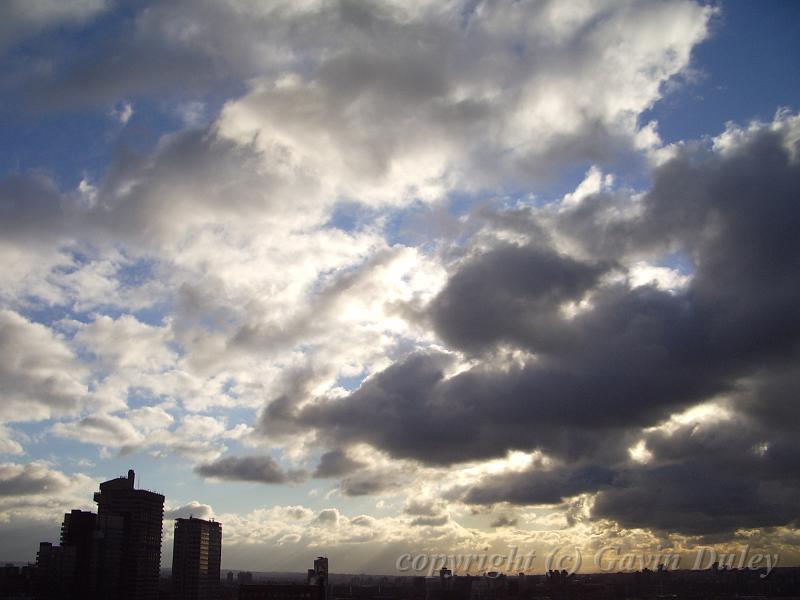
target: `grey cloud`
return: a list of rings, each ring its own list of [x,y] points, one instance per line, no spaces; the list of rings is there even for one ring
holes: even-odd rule
[[[0,310],[0,383],[0,419],[7,421],[19,421],[38,420],[59,415],[67,415],[77,412],[85,402],[88,390],[82,379],[88,375],[88,371],[79,362],[67,345],[51,330],[43,325],[29,321],[15,312],[8,310]]]
[[[0,423],[0,454],[6,454],[19,455],[24,453],[23,447],[14,439],[17,435],[15,431],[5,426],[4,424]]]
[[[319,512],[314,521],[322,525],[337,525],[339,521],[339,511],[334,508],[327,508],[329,509],[324,509]]]
[[[51,242],[53,237],[62,240],[68,229],[67,225],[70,219],[67,202],[51,179],[42,173],[32,172],[25,174],[12,174],[0,181],[0,213],[4,217],[0,221],[0,231],[5,242],[12,241],[16,244],[35,246],[44,242]]]
[[[365,527],[371,527],[376,524],[376,520],[372,517],[367,515],[360,515],[351,519],[351,523],[358,526]]]
[[[113,447],[119,447],[122,455],[128,454],[138,448],[143,442],[142,436],[131,423],[123,419],[105,414],[94,414],[72,422],[66,422],[56,423],[51,430],[56,434],[63,437],[92,442]]]
[[[305,206],[310,216],[315,214],[311,200],[303,201],[302,196],[313,196],[315,180],[302,174],[288,178],[264,165],[265,157],[255,148],[220,138],[212,129],[184,131],[164,139],[158,149],[150,156],[119,155],[98,188],[98,207],[84,216],[102,233],[124,237],[135,243],[155,243],[157,248],[162,244],[174,242],[176,237],[207,224],[228,221],[241,224],[252,218],[276,217]]]
[[[453,357],[435,353],[417,353],[370,379],[348,398],[308,405],[296,414],[289,413],[289,420],[318,428],[321,436],[332,443],[368,442],[399,457],[444,464],[505,455],[506,450],[538,447],[567,456],[596,453],[609,433],[638,425],[645,425],[729,385],[705,364],[693,361],[703,347],[669,294],[646,288],[631,293],[616,288],[597,298],[597,306],[581,331],[575,322],[562,326],[574,339],[562,356],[544,357],[525,365],[496,371],[490,364],[480,365],[447,379],[444,374]],[[616,447],[605,442],[603,452],[614,452]]]
[[[431,517],[421,516],[413,519],[410,523],[411,526],[421,526],[436,527],[444,525],[449,522],[449,515],[441,515],[443,516]]]
[[[793,434],[796,429],[796,423],[800,422],[800,406],[796,399],[796,392],[800,387],[800,370],[795,366],[799,361],[795,361],[795,365],[789,365],[783,369],[772,369],[750,379],[747,385],[742,386],[735,406],[749,419],[759,424],[765,429],[776,434],[787,435]]]
[[[661,531],[724,538],[737,528],[767,527],[797,523],[796,504],[800,495],[800,481],[795,466],[800,458],[800,446],[791,432],[773,428],[756,417],[736,411],[742,402],[751,402],[750,391],[741,389],[727,405],[727,412],[696,422],[690,421],[644,432],[641,439],[649,456],[646,465],[628,461],[609,466],[593,464],[566,464],[549,471],[534,468],[524,472],[487,477],[472,488],[454,491],[453,497],[480,504],[503,502],[522,504],[558,503],[583,492],[596,493],[592,510],[592,517],[613,519],[626,528],[649,528]]]
[[[407,500],[403,510],[405,514],[417,516],[437,516],[442,512],[443,508],[442,504],[433,500],[419,500],[411,498]]]
[[[763,527],[782,525],[796,526],[798,516],[796,507],[800,497],[797,485],[788,485],[773,481],[760,481],[757,473],[732,473],[718,465],[698,464],[687,462],[630,472],[623,475],[615,486],[598,494],[592,512],[593,516],[611,518],[628,528],[645,527],[671,532],[695,534],[726,533],[740,528]]]
[[[526,473],[513,473],[489,478],[488,483],[478,484],[468,490],[463,500],[470,504],[489,504],[500,502],[528,505],[559,504],[565,499],[587,491],[595,491],[606,487],[614,481],[615,473],[612,469],[595,465],[588,465],[583,467],[558,469],[547,471],[538,471],[534,469]]]
[[[89,199],[76,190],[64,192],[46,175],[36,172],[10,175],[0,180],[0,230],[6,243],[35,249],[39,245],[71,244],[85,253],[93,253],[123,241],[133,255],[143,252],[150,258],[162,252],[184,236],[210,224],[253,225],[254,221],[288,218],[314,225],[321,225],[328,218],[318,201],[318,180],[302,172],[287,174],[275,166],[278,158],[247,144],[241,144],[222,138],[211,126],[203,129],[189,129],[165,136],[151,153],[139,154],[131,150],[120,149]],[[302,219],[295,214],[300,208],[303,212]]]
[[[385,469],[387,470],[362,471],[344,478],[340,482],[340,491],[347,496],[359,496],[376,494],[399,487],[402,482],[401,476],[392,469]]]
[[[286,513],[292,518],[298,520],[304,519],[310,516],[311,512],[310,510],[302,506],[290,506],[285,509]]]
[[[502,244],[469,261],[450,278],[445,288],[434,301],[429,310],[437,331],[444,340],[453,346],[467,350],[482,350],[495,344],[505,342],[545,349],[565,344],[568,331],[560,323],[557,312],[563,303],[580,299],[584,293],[595,286],[600,276],[609,269],[608,265],[583,263],[545,248]]]
[[[334,450],[324,453],[321,457],[319,463],[313,472],[312,476],[319,478],[338,477],[346,475],[366,465],[365,464],[351,458],[342,450]]]
[[[307,477],[307,473],[299,470],[284,470],[271,456],[247,456],[241,457],[230,456],[220,458],[214,461],[196,466],[194,470],[198,474],[205,477],[230,481],[251,481],[263,483],[286,483],[302,481]]]
[[[496,528],[511,527],[516,526],[518,522],[518,518],[511,518],[504,514],[503,514],[491,522],[490,527]]]
[[[62,473],[50,469],[40,464],[32,463],[21,465],[10,463],[0,464],[0,497],[7,496],[20,496],[57,493],[64,490],[68,487],[69,481]]]

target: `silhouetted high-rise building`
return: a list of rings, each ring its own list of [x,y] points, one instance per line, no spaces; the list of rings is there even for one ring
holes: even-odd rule
[[[75,560],[74,582],[69,594],[63,597],[83,600],[92,596],[94,578],[93,559],[97,519],[97,514],[87,511],[73,510],[69,513],[65,514],[61,530],[60,542],[62,547],[74,547]]]
[[[115,598],[118,592],[121,580],[125,535],[125,518],[119,515],[112,515],[106,514],[97,516],[96,528],[92,564],[92,582],[93,596],[98,600],[109,600]]]
[[[313,565],[314,577],[315,581],[312,583],[323,586],[327,585],[328,575],[328,557],[317,557],[314,561]]]
[[[172,566],[173,596],[174,600],[208,600],[218,596],[220,577],[222,528],[220,523],[191,517],[189,519],[179,518],[175,520],[173,561]]]
[[[130,470],[127,476],[106,481],[100,485],[100,491],[94,494],[94,499],[98,506],[98,530],[104,531],[106,544],[104,560],[106,567],[97,565],[97,599],[113,598],[123,600],[156,600],[159,595],[159,580],[164,496],[154,492],[134,488],[135,472]],[[121,541],[121,554],[117,556],[117,541]]]
[[[56,546],[48,542],[41,542],[36,557],[36,597],[42,600],[60,600],[71,596],[75,574],[75,548],[71,546]]]
[[[329,596],[328,582],[329,566],[327,557],[318,557],[314,560],[313,567],[313,581],[309,581],[310,585],[312,583],[320,588],[322,598],[326,600]]]

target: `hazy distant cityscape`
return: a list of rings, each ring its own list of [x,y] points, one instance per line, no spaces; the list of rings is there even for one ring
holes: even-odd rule
[[[165,496],[156,492],[137,488],[135,471],[102,483],[93,496],[98,513],[76,509],[64,515],[58,546],[50,541],[40,542],[35,563],[22,566],[7,564],[0,569],[0,599],[77,600],[506,600],[575,599],[618,600],[679,598],[704,599],[800,597],[800,568],[754,569],[729,568],[715,563],[707,570],[670,570],[666,561],[655,570],[645,569],[635,572],[583,574],[551,569],[544,573],[487,571],[480,573],[456,573],[445,565],[429,576],[378,576],[329,573],[328,556],[317,556],[305,574],[222,570],[223,524],[212,519],[175,518],[172,566],[162,570],[161,557]]]

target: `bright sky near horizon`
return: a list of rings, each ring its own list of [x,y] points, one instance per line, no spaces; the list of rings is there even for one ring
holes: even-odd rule
[[[403,552],[467,552],[573,544],[590,549],[616,542],[629,549],[751,546],[782,554],[782,564],[800,563],[797,388],[800,341],[800,3],[796,2],[369,0],[8,0],[0,4],[0,543],[0,562],[33,560],[39,540],[56,540],[64,511],[88,507],[99,482],[136,469],[139,485],[166,494],[168,516],[215,516],[224,526],[223,568],[302,571],[319,552],[330,556],[332,572],[390,573]],[[162,566],[170,566],[172,521],[166,520]]]

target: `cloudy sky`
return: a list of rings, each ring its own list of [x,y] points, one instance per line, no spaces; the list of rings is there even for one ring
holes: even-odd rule
[[[800,5],[792,2],[400,0],[174,0],[8,0],[0,4],[0,530],[0,560],[32,560],[39,540],[55,540],[64,510],[90,507],[96,484],[135,467],[140,485],[166,494],[164,567],[171,563],[170,517],[192,514],[223,521],[223,568],[302,570],[317,553],[327,553],[333,571],[391,572],[400,552],[544,549],[560,544],[688,550],[702,544],[767,548],[789,565],[800,557],[800,408],[800,234]]]

